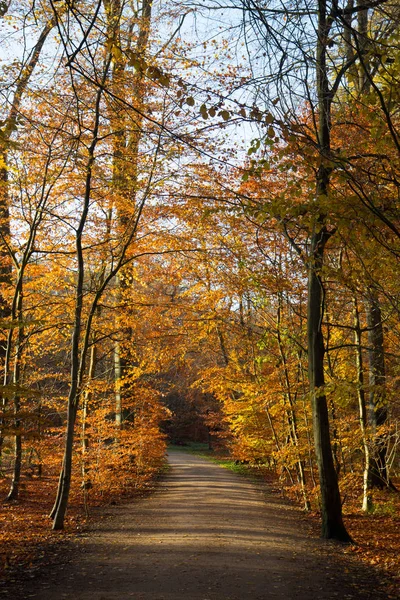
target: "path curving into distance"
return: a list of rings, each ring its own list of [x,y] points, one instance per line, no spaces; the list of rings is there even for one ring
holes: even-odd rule
[[[29,590],[21,591],[23,599],[48,600],[231,600],[375,600],[386,598],[371,572],[349,561],[338,545],[310,537],[300,512],[247,478],[241,477],[206,460],[180,451],[170,451],[168,459],[171,465],[170,471],[152,496],[126,505],[107,509],[110,517],[101,522],[78,543],[72,559],[65,564],[56,565],[30,583]]]

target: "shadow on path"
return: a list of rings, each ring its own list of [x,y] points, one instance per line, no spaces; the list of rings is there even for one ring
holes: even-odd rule
[[[182,452],[172,451],[168,454],[171,470],[154,495],[149,498],[109,510],[112,516],[83,538],[71,561],[65,565],[58,565],[32,582],[31,588],[22,592],[21,598],[40,600],[126,600],[310,600],[380,600],[386,598],[374,577],[366,568],[345,562],[336,544],[310,538],[297,511],[274,496],[270,496],[248,480],[207,461]]]

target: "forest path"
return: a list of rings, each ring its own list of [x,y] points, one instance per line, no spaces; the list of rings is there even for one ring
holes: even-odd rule
[[[79,600],[265,600],[283,599],[287,600],[376,599],[385,598],[372,574],[348,561],[340,546],[310,537],[299,512],[277,497],[251,481],[207,461],[183,452],[169,451],[170,471],[151,497],[110,509],[111,515],[83,537],[71,561],[54,567],[31,584],[29,592],[25,591],[23,599],[50,600],[58,599]]]

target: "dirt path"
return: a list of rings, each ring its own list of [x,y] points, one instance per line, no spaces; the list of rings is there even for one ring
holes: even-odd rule
[[[61,599],[76,600],[236,600],[309,600],[354,599],[361,600],[385,598],[372,574],[345,562],[338,547],[309,537],[299,513],[272,494],[265,494],[257,485],[205,460],[175,450],[168,455],[172,468],[156,493],[149,498],[111,509],[112,515],[81,540],[71,561],[64,565],[57,565],[34,581],[22,593],[24,599],[49,600]]]

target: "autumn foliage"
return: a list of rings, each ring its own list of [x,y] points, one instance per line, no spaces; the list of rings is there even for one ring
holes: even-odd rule
[[[68,3],[42,3],[31,11],[27,1],[0,5],[6,56],[0,67],[2,87],[0,143],[0,354],[2,366],[0,437],[5,566],[11,560],[6,547],[22,519],[46,523],[50,512],[57,531],[97,505],[142,491],[163,467],[166,442],[202,441],[253,467],[273,473],[306,510],[321,511],[324,537],[351,539],[341,521],[342,506],[354,539],[367,539],[358,519],[383,524],[388,547],[394,544],[388,527],[398,519],[399,433],[399,223],[398,10],[392,5],[338,8],[332,4],[329,20],[323,10],[307,14],[310,37],[297,27],[293,7],[271,12],[277,34],[258,37],[266,23],[247,6],[251,36],[235,54],[229,34],[214,28],[206,41],[186,35],[177,6],[156,7],[144,0],[139,10],[108,0],[99,4],[96,14],[85,2],[77,13]],[[399,566],[387,550],[368,557],[394,572]],[[335,508],[328,505],[324,483],[328,471],[335,494]],[[30,524],[30,535],[47,536]]]

